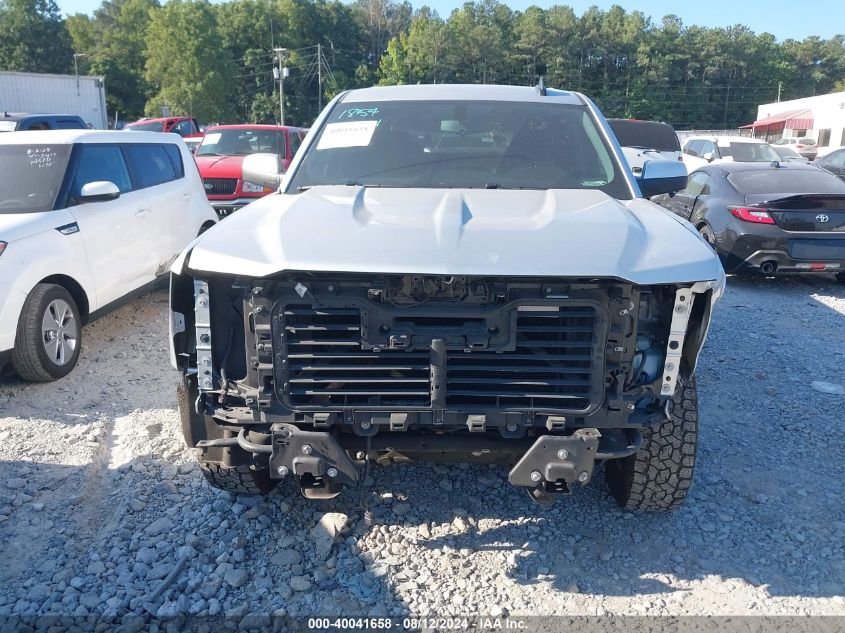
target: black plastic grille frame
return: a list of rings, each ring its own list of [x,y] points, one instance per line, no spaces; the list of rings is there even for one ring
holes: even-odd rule
[[[595,309],[588,306],[571,308],[562,306],[542,311],[519,312],[517,318],[517,339],[515,351],[501,353],[479,350],[469,352],[449,351],[447,357],[446,404],[458,408],[468,405],[496,408],[556,409],[585,410],[589,408],[594,390],[593,377],[593,357],[596,340],[597,315]]]
[[[430,405],[429,353],[425,351],[410,352],[389,350],[378,352],[361,349],[361,315],[357,309],[332,308],[315,310],[309,306],[288,306],[283,313],[288,367],[288,400],[293,406],[328,407],[424,407]]]
[[[231,195],[235,193],[237,186],[237,179],[233,178],[204,178],[203,181],[204,187],[207,195]]]
[[[563,306],[524,306],[516,314],[516,349],[512,351],[464,350],[449,349],[446,354],[445,407],[456,410],[502,409],[517,410],[526,409],[588,411],[603,387],[602,363],[596,363],[596,354],[601,354],[604,327],[595,305]],[[431,409],[431,350],[383,350],[376,352],[362,347],[362,317],[358,308],[316,308],[302,304],[283,307],[275,344],[280,344],[284,370],[278,372],[280,395],[289,407],[306,410],[352,408]]]

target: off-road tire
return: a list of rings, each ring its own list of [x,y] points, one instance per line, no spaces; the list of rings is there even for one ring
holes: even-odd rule
[[[268,469],[256,470],[247,465],[232,467],[226,467],[217,463],[200,461],[200,466],[203,474],[207,481],[214,487],[227,491],[240,494],[268,494],[278,485],[279,480],[271,479]]]
[[[64,287],[54,284],[40,283],[30,292],[25,301],[19,318],[11,363],[16,373],[25,380],[32,382],[49,382],[66,376],[76,365],[80,354],[82,341],[82,319],[77,305],[70,293]],[[58,365],[50,359],[44,347],[41,326],[45,311],[52,301],[60,299],[67,303],[76,321],[78,332],[77,344],[71,357],[64,365]]]
[[[638,453],[623,459],[611,460],[605,464],[605,475],[607,486],[619,505],[626,509],[664,512],[678,508],[683,502],[692,483],[698,437],[698,410],[696,382],[694,377],[680,386],[671,404],[670,418],[654,428],[643,430],[643,443]]]

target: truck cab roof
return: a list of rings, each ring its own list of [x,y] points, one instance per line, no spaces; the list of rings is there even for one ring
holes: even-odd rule
[[[0,119],[0,132],[39,130],[70,129],[87,129],[88,125],[80,116],[68,114],[48,114],[14,113],[4,112]]]

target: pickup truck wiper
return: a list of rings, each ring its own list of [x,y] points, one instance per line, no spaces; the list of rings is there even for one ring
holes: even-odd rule
[[[497,183],[488,183],[484,185],[484,189],[491,189],[514,190],[537,190],[542,188],[536,187],[530,187],[508,186],[503,186]],[[468,188],[474,188],[473,186]]]

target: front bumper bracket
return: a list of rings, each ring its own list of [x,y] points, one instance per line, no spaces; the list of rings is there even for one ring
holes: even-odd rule
[[[551,494],[569,494],[571,485],[577,482],[585,485],[590,481],[594,467],[600,435],[597,428],[578,429],[572,436],[546,435],[538,438],[512,469],[508,477],[511,484],[530,488],[529,494],[536,501],[545,505],[551,504],[555,498]]]
[[[323,498],[336,496],[344,485],[355,485],[359,478],[359,473],[351,459],[333,436],[326,432],[304,431],[291,424],[276,424],[271,427],[272,439],[271,443],[272,449],[269,460],[271,477],[280,478],[293,474],[298,478],[306,496]]]

